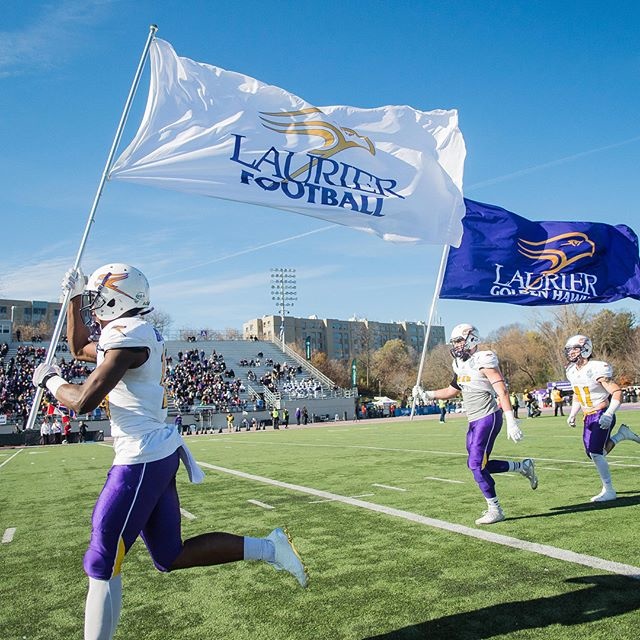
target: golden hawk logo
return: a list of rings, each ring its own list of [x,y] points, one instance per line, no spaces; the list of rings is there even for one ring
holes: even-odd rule
[[[100,288],[107,288],[112,290],[133,300],[135,300],[132,296],[123,291],[118,287],[118,283],[129,278],[129,273],[117,273],[115,274],[110,272],[105,274],[101,274],[97,277],[101,280]]]
[[[327,117],[320,109],[313,107],[307,109],[285,112],[262,112],[260,118],[264,127],[273,131],[287,135],[301,135],[321,137],[324,143],[318,149],[307,152],[311,155],[316,155],[323,158],[328,158],[350,148],[361,148],[373,155],[376,153],[375,146],[369,137],[361,135],[351,128],[341,127],[322,119],[315,119],[305,120],[304,118],[312,113]],[[317,160],[313,159],[290,176],[291,180],[302,174],[317,164]],[[268,118],[278,118],[274,120]]]
[[[119,332],[121,335],[125,335],[125,330],[128,328],[124,325],[112,325],[111,328],[112,329]]]
[[[538,242],[534,242],[518,238],[518,251],[526,257],[536,261],[549,261],[549,266],[543,270],[538,278],[527,287],[532,288],[546,276],[557,274],[570,265],[594,255],[596,247],[595,243],[583,232],[567,232]]]

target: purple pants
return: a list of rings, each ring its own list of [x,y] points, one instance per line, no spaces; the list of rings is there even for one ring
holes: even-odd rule
[[[479,419],[469,422],[466,443],[468,455],[467,465],[485,498],[496,498],[495,482],[491,474],[508,472],[509,468],[508,462],[503,460],[489,460],[495,440],[502,428],[503,416],[502,409],[494,413]]]
[[[604,454],[604,448],[609,439],[614,427],[616,423],[616,418],[614,414],[612,423],[608,429],[600,429],[599,424],[600,418],[604,412],[603,410],[584,416],[583,441],[585,451],[588,457],[591,457],[591,454]]]
[[[109,470],[105,484],[95,505],[92,517],[92,530],[89,546],[84,558],[84,570],[88,576],[102,580],[108,580],[119,574],[124,557],[140,534],[157,569],[161,571],[168,571],[182,549],[180,510],[175,478],[179,463],[179,453],[177,451],[164,459],[148,463],[129,465],[115,465]]]

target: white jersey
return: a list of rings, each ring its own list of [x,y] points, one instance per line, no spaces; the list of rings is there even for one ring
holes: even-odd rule
[[[567,380],[571,383],[574,394],[574,400],[579,402],[585,415],[593,413],[604,404],[608,404],[609,393],[597,380],[604,378],[610,379],[613,375],[612,366],[605,362],[589,360],[586,364],[579,368],[572,362],[566,369]]]
[[[499,368],[498,358],[493,351],[477,351],[465,361],[456,357],[453,362],[453,370],[456,376],[454,383],[461,389],[467,418],[471,421],[482,418],[495,412],[499,408],[496,400],[496,394],[491,383],[480,370],[484,368]]]
[[[125,317],[111,321],[102,329],[97,348],[97,367],[104,361],[105,353],[112,349],[133,348],[144,348],[148,350],[148,359],[139,367],[128,370],[108,395],[108,410],[116,455],[113,464],[133,464],[161,459],[173,453],[182,443],[173,424],[166,424],[167,404],[163,381],[165,360],[163,339],[153,326],[139,317]]]

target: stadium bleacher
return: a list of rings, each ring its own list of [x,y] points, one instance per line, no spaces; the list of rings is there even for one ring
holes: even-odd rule
[[[292,415],[297,405],[306,406],[312,420],[319,421],[337,415],[342,419],[353,416],[354,402],[352,390],[339,388],[329,379],[292,351],[270,342],[250,340],[171,340],[166,342],[167,360],[167,386],[169,393],[169,422],[180,412],[189,421],[202,421],[202,414],[206,412],[208,421],[216,428],[223,426],[227,412],[246,412],[260,421],[268,422],[271,409],[288,408]],[[11,343],[4,358],[5,365],[18,355],[19,346],[30,351],[29,362],[19,376],[29,380],[33,369],[44,357],[50,343],[23,343]],[[65,343],[60,343],[56,356],[57,361],[65,360],[69,372],[75,372],[70,381],[79,382],[86,373],[85,363],[73,364]],[[21,417],[9,413],[6,425],[0,425],[0,433],[10,433],[15,423],[21,424]],[[107,427],[104,435],[110,435]]]

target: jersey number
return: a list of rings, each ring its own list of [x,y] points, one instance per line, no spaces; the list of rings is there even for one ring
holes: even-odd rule
[[[582,389],[576,386],[572,388],[574,392],[578,398],[580,403],[582,406],[591,407],[593,406],[590,395],[590,391],[588,387],[582,387]]]

